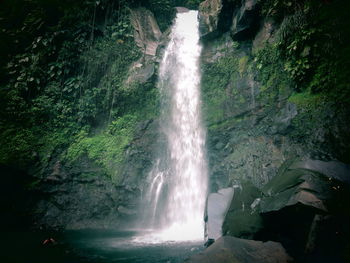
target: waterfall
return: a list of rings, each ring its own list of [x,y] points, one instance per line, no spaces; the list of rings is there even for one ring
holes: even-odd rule
[[[198,11],[189,11],[184,13],[178,13],[170,35],[170,39],[160,65],[158,85],[161,94],[162,112],[160,128],[166,139],[166,154],[162,154],[156,162],[149,176],[150,185],[148,195],[149,202],[147,208],[147,216],[150,227],[158,229],[157,237],[163,240],[193,240],[204,239],[204,212],[207,189],[207,166],[205,154],[205,132],[201,124],[200,95],[200,72],[199,63],[201,48],[199,41],[199,24],[197,18]]]

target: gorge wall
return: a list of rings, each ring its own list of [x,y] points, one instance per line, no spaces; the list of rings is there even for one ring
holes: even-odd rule
[[[293,158],[329,160],[336,160],[349,163],[348,134],[349,127],[347,119],[348,114],[345,102],[341,102],[341,93],[337,99],[326,93],[308,91],[308,83],[296,84],[287,67],[291,58],[287,56],[279,55],[282,35],[284,28],[294,14],[290,14],[280,21],[266,15],[262,5],[263,1],[205,1],[200,5],[203,37],[205,48],[203,52],[203,96],[209,132],[208,144],[212,170],[213,187],[222,187],[237,178],[250,180],[259,188],[273,177],[283,162]],[[227,23],[226,30],[221,28],[219,23]],[[336,87],[330,87],[332,91],[336,97]],[[224,5],[230,2],[231,10]],[[220,20],[228,20],[223,16],[229,16],[229,22]],[[324,41],[315,38],[315,42]],[[308,73],[306,68],[303,73]]]
[[[2,102],[1,153],[1,171],[4,177],[3,193],[1,200],[1,219],[4,225],[15,228],[28,227],[47,229],[114,228],[137,219],[138,206],[147,176],[152,165],[153,155],[158,145],[158,132],[159,96],[156,87],[158,57],[156,53],[158,45],[162,43],[162,34],[152,12],[136,2],[132,5],[119,1],[104,1],[90,3],[78,2],[73,5],[58,3],[52,7],[60,10],[57,24],[46,25],[45,17],[40,17],[42,8],[40,4],[30,3],[23,6],[37,15],[46,26],[45,30],[32,31],[30,47],[9,58],[8,67],[17,68],[15,78],[5,69],[7,79],[1,82]],[[163,26],[170,24],[174,10],[168,7],[171,12]],[[161,7],[162,15],[166,14],[167,9]],[[11,27],[6,33],[11,34]]]
[[[350,216],[345,200],[349,199],[349,110],[347,98],[350,86],[341,80],[347,73],[340,68],[347,64],[340,58],[345,56],[345,46],[338,45],[331,36],[334,32],[345,41],[345,21],[333,23],[326,19],[339,12],[340,2],[334,1],[321,3],[316,1],[303,1],[298,4],[292,1],[244,1],[206,0],[199,5],[202,37],[204,45],[202,56],[202,87],[204,107],[208,130],[208,144],[210,187],[212,194],[223,188],[233,187],[235,192],[223,225],[223,235],[266,241],[270,240],[281,242],[296,261],[333,260],[344,262],[348,258],[346,237],[350,234],[348,226],[340,227]],[[198,262],[212,256],[220,257],[219,249],[228,246],[224,238],[217,246],[190,262]],[[239,256],[239,252],[233,252],[234,256]],[[325,46],[332,46],[327,52]],[[337,81],[329,81],[334,77]],[[242,245],[237,241],[236,246]]]
[[[95,228],[118,228],[123,226],[134,227],[133,222],[139,220],[140,211],[139,206],[142,195],[146,190],[147,176],[155,158],[153,157],[162,142],[158,140],[159,135],[158,128],[158,93],[156,86],[158,58],[156,53],[159,45],[164,41],[160,30],[152,12],[143,7],[130,10],[128,23],[131,23],[132,40],[137,46],[131,48],[139,52],[138,59],[126,65],[125,75],[121,77],[121,85],[130,101],[126,107],[131,107],[130,111],[117,118],[107,127],[103,127],[94,135],[89,133],[87,137],[101,146],[102,154],[98,162],[99,157],[90,155],[95,150],[94,142],[90,142],[85,146],[79,144],[81,139],[77,139],[70,147],[77,145],[86,149],[78,150],[77,158],[69,160],[60,156],[46,167],[44,178],[39,187],[39,193],[48,192],[49,199],[42,200],[36,205],[36,209],[41,212],[35,218],[39,225],[50,228],[54,227],[68,229]],[[100,135],[108,133],[110,137],[104,144]],[[119,152],[113,152],[115,147],[119,148]],[[116,97],[116,104],[120,103]],[[105,72],[106,76],[112,73]],[[108,162],[104,163],[107,157]]]

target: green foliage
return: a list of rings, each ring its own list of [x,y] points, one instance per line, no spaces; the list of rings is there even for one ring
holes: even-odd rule
[[[96,41],[93,47],[83,54],[82,59],[85,66],[84,70],[82,86],[77,94],[78,100],[77,108],[78,114],[78,121],[85,125],[101,115],[108,116],[113,109],[118,108],[121,115],[125,112],[123,104],[126,103],[122,98],[124,95],[124,84],[130,64],[138,58],[139,53],[130,37],[131,26],[128,24],[128,31],[122,31],[126,34],[123,38],[112,31],[116,29],[118,34],[120,26],[109,28],[108,31],[110,35]],[[122,25],[123,30],[125,30],[126,20]]]
[[[76,135],[72,144],[70,145],[64,158],[67,161],[73,163],[79,160],[81,156],[85,155],[99,165],[105,168],[107,174],[112,176],[117,176],[117,172],[119,165],[123,163],[125,149],[129,144],[133,138],[133,133],[136,123],[136,117],[132,115],[124,115],[111,123],[109,126],[107,131],[94,135],[89,136],[88,132],[84,128]]]
[[[206,64],[202,70],[202,84],[203,100],[205,101],[204,116],[206,116],[208,122],[212,123],[223,120],[224,116],[224,103],[227,98],[226,93],[226,88],[229,83],[236,77],[236,73],[238,69],[238,63],[237,59],[236,54],[231,54],[221,58],[219,60],[211,64]]]
[[[76,161],[84,154],[104,167],[109,174],[114,174],[114,167],[122,162],[125,148],[132,139],[136,122],[142,118],[150,118],[156,116],[158,109],[158,94],[153,81],[138,87],[127,87],[125,83],[129,66],[141,56],[134,43],[126,1],[113,2],[108,0],[96,1],[77,1],[69,6],[65,1],[58,1],[50,7],[60,9],[55,21],[49,23],[42,16],[46,13],[42,11],[44,3],[38,0],[26,1],[27,10],[21,8],[19,24],[12,27],[0,20],[0,26],[7,25],[6,34],[12,34],[14,38],[22,38],[25,33],[21,28],[24,22],[25,29],[34,28],[25,36],[30,40],[22,42],[23,47],[16,49],[14,57],[8,59],[5,71],[6,81],[0,85],[1,124],[0,135],[0,162],[25,168],[36,163],[45,167],[53,157],[72,162]],[[8,18],[12,16],[1,11],[1,16]],[[23,0],[17,0],[15,4],[22,4]],[[41,29],[35,27],[43,21]]]
[[[266,45],[263,49],[259,50],[255,56],[254,60],[254,64],[256,68],[259,72],[259,80],[263,83],[267,83],[272,80],[272,76],[276,74],[277,68],[279,72],[280,70],[281,69],[277,67],[283,65],[281,61],[280,60],[280,55],[277,46],[274,44],[266,44]]]
[[[325,97],[323,95],[319,94],[313,94],[309,91],[305,91],[300,93],[295,93],[287,99],[289,101],[296,104],[297,105],[299,109],[316,109],[319,105],[325,101]]]
[[[262,7],[262,14],[266,16],[272,17],[278,21],[289,15],[309,7],[309,1],[305,0],[258,0],[258,1]]]
[[[242,76],[245,71],[246,73],[249,58],[248,56],[244,56],[240,58],[238,62],[238,70],[240,75]]]
[[[33,143],[36,144],[34,148],[37,154],[37,158],[44,167],[49,164],[49,161],[53,158],[55,154],[59,154],[64,151],[67,146],[71,143],[74,138],[77,129],[81,127],[67,127],[62,129],[58,129],[54,131],[49,130],[43,133],[40,139],[34,137]]]
[[[256,53],[254,58],[253,65],[254,69],[258,72],[257,79],[261,84],[260,92],[259,93],[258,98],[265,106],[274,107],[275,102],[282,98],[287,98],[290,92],[290,87],[292,84],[288,72],[283,70],[284,66],[277,44],[266,44],[264,48],[260,50]]]
[[[34,160],[33,141],[36,135],[29,129],[24,129],[20,130],[15,127],[9,128],[3,129],[0,133],[1,141],[0,139],[1,144],[0,153],[0,163],[5,164],[11,165],[20,166],[20,164],[27,164]]]
[[[348,1],[320,1],[308,0],[302,1],[262,0],[264,14],[273,18],[276,23],[280,23],[275,40],[275,44],[267,43],[263,50],[257,53],[255,59],[255,66],[258,71],[257,80],[263,85],[260,89],[259,98],[274,107],[277,99],[289,97],[288,101],[297,105],[298,113],[292,120],[292,129],[287,135],[291,140],[317,152],[323,152],[322,158],[329,158],[328,153],[332,151],[332,158],[347,159],[348,150],[344,147],[348,141],[347,129],[350,88],[348,77],[350,73],[349,61],[349,47],[344,43],[349,43],[349,28],[350,20],[348,16],[350,4]],[[288,85],[293,89],[293,95],[288,94]],[[285,95],[281,96],[283,89]],[[287,3],[291,3],[289,9]]]
[[[304,84],[310,80],[310,77],[315,69],[316,65],[314,63],[319,61],[321,57],[317,52],[319,52],[318,47],[319,44],[317,40],[322,33],[322,29],[310,26],[307,22],[304,14],[298,13],[285,20],[281,27],[279,36],[280,38],[278,43],[282,55],[288,60],[285,64],[285,70],[289,73],[301,90]],[[291,19],[294,17],[304,17],[300,19]],[[294,22],[300,20],[304,20],[302,22]]]
[[[112,121],[108,128],[108,133],[114,135],[120,133],[124,133],[127,131],[131,131],[132,134],[132,129],[136,123],[137,119],[135,115],[133,115],[127,114],[122,117],[117,118],[115,121]]]
[[[133,114],[139,119],[150,119],[158,117],[159,113],[159,108],[160,104],[159,97],[160,95],[158,89],[155,88],[155,82],[147,82],[149,83],[141,84],[137,85],[134,89],[128,90],[124,95],[124,99],[125,104],[124,109]]]
[[[284,68],[290,75],[296,85],[296,90],[299,91],[309,90],[314,93],[320,93],[325,92],[333,94],[338,92],[343,93],[343,99],[349,91],[345,75],[349,75],[349,66],[344,66],[349,64],[349,59],[348,45],[344,45],[349,41],[349,30],[350,20],[347,15],[350,9],[350,4],[339,1],[323,1],[307,0],[303,1],[281,0],[261,0],[265,14],[274,17],[278,22],[278,17],[284,18],[281,24],[278,35],[278,48],[280,56],[285,62]]]

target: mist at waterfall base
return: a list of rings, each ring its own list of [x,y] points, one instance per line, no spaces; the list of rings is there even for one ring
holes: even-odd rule
[[[29,262],[42,263],[109,263],[179,263],[184,261],[188,257],[193,254],[199,253],[203,248],[202,242],[167,242],[154,244],[148,243],[135,242],[135,239],[141,234],[138,232],[110,230],[80,230],[60,232],[9,232],[3,231],[0,241],[0,262],[9,263]],[[43,245],[43,241],[49,237],[53,238],[56,243],[54,244]]]

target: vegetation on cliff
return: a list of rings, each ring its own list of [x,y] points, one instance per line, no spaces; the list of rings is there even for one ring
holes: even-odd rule
[[[298,113],[294,117],[286,135],[295,143],[303,146],[306,152],[315,158],[334,159],[349,162],[350,158],[348,129],[348,112],[350,89],[348,80],[349,72],[349,22],[347,15],[350,5],[341,1],[297,1],[259,0],[255,8],[259,10],[260,16],[254,17],[260,25],[254,36],[242,41],[233,42],[230,47],[221,48],[228,43],[225,37],[217,41],[216,47],[210,44],[216,51],[219,57],[203,65],[203,94],[205,113],[211,131],[222,129],[222,125],[226,122],[228,130],[232,126],[231,119],[235,118],[241,121],[243,117],[253,118],[254,114],[260,119],[267,117],[273,119],[279,114],[278,109],[285,106],[286,99],[297,106]],[[252,27],[248,22],[242,22],[241,28]],[[238,13],[243,17],[245,12],[242,8]],[[264,125],[275,126],[272,120]]]
[[[154,89],[154,83],[147,83],[142,86],[125,84],[130,65],[141,56],[133,40],[133,32],[129,17],[129,8],[144,5],[154,11],[164,29],[170,24],[173,11],[171,1],[113,1],[109,0],[95,1],[44,1],[38,0],[26,1],[3,1],[0,15],[1,41],[1,123],[0,138],[1,142],[0,163],[25,168],[37,162],[46,163],[53,153],[62,155],[61,160],[75,161],[78,153],[87,152],[88,156],[100,163],[105,165],[113,159],[117,162],[121,161],[123,150],[132,138],[132,130],[136,122],[152,117],[156,114],[157,100],[157,93]],[[96,144],[92,142],[102,138],[102,142]],[[127,128],[120,123],[127,123]]]

